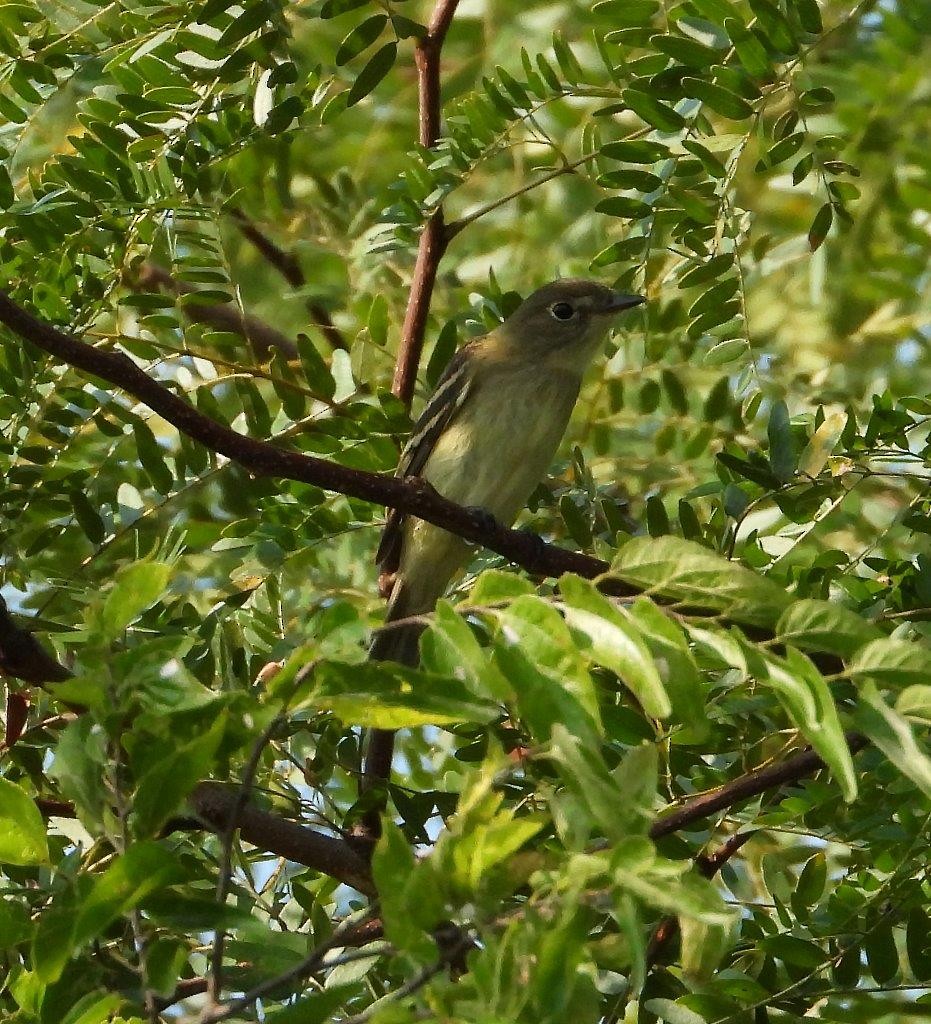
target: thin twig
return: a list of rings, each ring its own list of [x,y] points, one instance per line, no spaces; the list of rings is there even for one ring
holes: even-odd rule
[[[577,159],[562,165],[534,180],[482,206],[470,213],[446,225],[444,233],[444,240],[446,245],[465,228],[481,218],[526,193],[562,176],[573,173],[575,169],[595,159],[600,154],[596,152],[587,154]]]
[[[216,330],[238,334],[246,339],[258,359],[266,359],[273,351],[280,351],[286,358],[294,358],[298,355],[295,343],[274,328],[254,316],[244,313],[234,304],[198,302],[192,300],[185,303],[183,309],[185,316],[192,322],[206,324]],[[177,296],[197,294],[195,288],[174,278],[167,270],[153,263],[144,263],[137,272],[135,282],[138,287],[162,290]]]
[[[247,238],[261,255],[275,268],[294,289],[300,289],[306,285],[306,277],[296,256],[292,253],[285,250],[260,230],[254,222],[239,208],[232,208],[230,212],[243,236]],[[349,343],[333,322],[328,310],[318,300],[308,299],[306,305],[313,324],[320,330],[326,340],[333,349],[349,350]]]
[[[397,1002],[407,997],[426,985],[430,980],[452,964],[467,950],[474,947],[472,940],[464,934],[456,945],[444,951],[435,963],[424,968],[413,977],[374,1005],[359,1014],[343,1019],[339,1024],[365,1024],[389,1002]]]
[[[428,313],[439,264],[446,249],[447,242],[442,208],[438,207],[429,218],[420,236],[410,292],[403,325],[392,390],[408,406],[413,395],[423,344]],[[425,33],[418,41],[415,50],[418,87],[419,141],[424,148],[432,148],[439,138],[441,110],[440,64],[442,47],[456,10],[459,0],[438,0]]]
[[[216,894],[217,903],[221,906],[225,904],[232,872],[232,842],[239,823],[240,815],[248,802],[260,758],[275,732],[283,722],[283,715],[277,715],[256,740],[239,784],[235,801],[229,809],[221,834],[221,852]],[[219,1002],[222,986],[222,965],[226,932],[221,927],[216,929],[211,959],[211,972],[208,993],[213,1004]]]
[[[361,921],[357,918],[350,918],[343,922],[326,941],[318,945],[301,961],[288,970],[261,983],[241,997],[223,1006],[206,1009],[200,1019],[200,1024],[216,1024],[233,1016],[252,1005],[268,992],[297,979],[307,976],[322,966],[326,953],[331,949],[345,945],[348,937],[357,927],[365,923],[373,915],[373,908],[369,908],[363,913]]]

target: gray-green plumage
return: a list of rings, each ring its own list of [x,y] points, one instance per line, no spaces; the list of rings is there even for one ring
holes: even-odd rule
[[[544,286],[529,296],[500,327],[462,348],[452,360],[419,419],[399,462],[398,476],[422,476],[443,496],[460,505],[480,507],[510,525],[548,468],[566,428],[587,367],[606,334],[611,317],[643,301],[640,297],[619,294],[596,282],[563,279]],[[467,558],[469,544],[441,528],[392,511],[377,556],[381,573],[391,581],[386,623],[429,612]],[[406,624],[379,631],[370,648],[370,658],[417,665],[420,626]],[[382,756],[376,774],[386,767]]]

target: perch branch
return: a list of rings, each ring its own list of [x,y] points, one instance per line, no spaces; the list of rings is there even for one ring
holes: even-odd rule
[[[593,556],[561,548],[525,531],[512,529],[447,500],[422,480],[368,472],[292,451],[240,434],[203,414],[163,383],[153,379],[126,354],[94,347],[30,314],[0,289],[0,323],[55,358],[126,391],[185,434],[257,476],[296,480],[372,503],[394,507],[446,529],[468,541],[481,544],[538,576],[557,576],[569,571],[591,579],[609,571],[608,563]],[[609,581],[608,588],[614,596],[632,596],[639,591],[618,581]]]

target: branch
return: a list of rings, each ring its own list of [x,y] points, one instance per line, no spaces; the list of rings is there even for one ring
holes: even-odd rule
[[[216,1024],[233,1016],[250,1006],[269,992],[289,982],[311,974],[324,965],[324,959],[327,952],[332,949],[343,945],[346,938],[353,934],[359,925],[347,920],[335,930],[329,938],[317,946],[301,961],[288,970],[261,983],[241,997],[224,1006],[205,1010],[200,1019],[200,1024]]]
[[[254,846],[304,865],[336,879],[368,895],[375,894],[368,863],[347,840],[322,833],[246,803],[239,811],[236,821],[241,837]],[[216,782],[201,782],[194,790],[189,800],[199,819],[212,831],[222,834],[240,800],[240,788]]]
[[[700,874],[709,879],[713,878],[728,860],[737,852],[755,835],[757,830],[734,834],[712,854],[699,854],[695,860],[695,865]],[[662,920],[655,928],[645,955],[648,968],[653,965],[662,951],[678,930],[678,917],[671,915]]]
[[[408,407],[413,395],[423,344],[428,313],[439,264],[446,250],[447,242],[442,208],[438,208],[429,218],[420,236],[408,304],[405,313],[392,390]],[[418,84],[419,138],[420,146],[429,149],[435,145],[439,137],[441,108],[440,63],[442,47],[457,8],[458,0],[437,0],[425,35],[418,40],[414,53]]]
[[[240,826],[241,817],[251,794],[259,761],[266,747],[282,723],[282,715],[276,715],[253,745],[253,750],[243,772],[235,800],[229,808],[220,836],[221,844],[216,898],[219,905],[225,904],[232,872],[232,846],[235,833]],[[216,928],[214,936],[208,992],[212,1002],[219,1002],[222,989],[222,969],[226,934],[223,928]]]
[[[257,476],[296,480],[379,505],[394,507],[443,528],[471,542],[485,546],[537,576],[557,576],[569,571],[591,579],[609,571],[609,563],[584,553],[565,550],[525,531],[512,529],[475,510],[456,505],[442,497],[427,482],[414,478],[403,479],[339,465],[335,462],[287,450],[233,431],[195,409],[188,401],[148,374],[122,352],[98,349],[30,314],[0,289],[0,322],[34,345],[63,362],[121,388],[176,427],[181,432]],[[631,596],[640,592],[618,581],[608,581],[608,589],[614,596]]]
[[[218,330],[239,334],[248,341],[258,359],[265,359],[276,349],[288,358],[297,357],[297,346],[283,334],[256,317],[243,313],[235,304],[201,303],[192,301],[184,304],[183,311],[189,321],[208,325]],[[137,272],[136,283],[143,288],[163,290],[175,295],[196,294],[196,289],[186,283],[178,281],[165,269],[151,263],[144,263]]]
[[[261,231],[249,217],[239,208],[232,208],[230,212],[243,236],[247,238],[261,255],[275,268],[294,289],[300,289],[306,285],[306,278],[297,258],[293,253],[286,251]],[[308,300],[306,306],[314,324],[318,327],[332,348],[349,351],[349,344],[333,322],[328,311],[318,300]]]
[[[825,762],[809,748],[785,760],[747,773],[713,791],[693,798],[677,809],[660,817],[650,828],[649,836],[654,839],[674,833],[693,823],[747,799],[783,785],[796,782],[826,767]],[[851,753],[856,754],[870,743],[866,737],[857,733],[847,732],[846,737]]]
[[[70,672],[43,649],[31,633],[18,627],[13,620],[2,597],[0,597],[0,675],[7,675],[37,685],[62,681],[70,676]]]
[[[574,172],[576,168],[595,159],[599,153],[589,153],[573,161],[566,163],[534,180],[480,207],[445,226],[443,241],[447,244],[465,228],[489,213],[505,205],[511,201],[557,178]]]

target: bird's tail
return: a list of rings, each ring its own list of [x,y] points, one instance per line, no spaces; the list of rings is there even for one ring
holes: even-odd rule
[[[399,620],[431,611],[431,607],[418,607],[424,602],[415,600],[403,577],[399,577],[393,586],[387,608],[384,626],[375,634],[369,650],[369,659],[375,661],[390,661],[413,667],[419,662],[418,642],[424,627],[419,623],[409,623],[397,624]]]
[[[433,606],[421,607],[425,602],[412,592],[403,577],[399,576],[394,585],[389,599],[384,627],[375,634],[369,650],[369,659],[376,661],[389,661],[413,667],[419,663],[419,638],[425,627],[420,623],[395,624],[400,620],[430,611]],[[389,778],[394,746],[394,732],[390,730],[373,729],[367,734],[360,790],[362,795]]]

